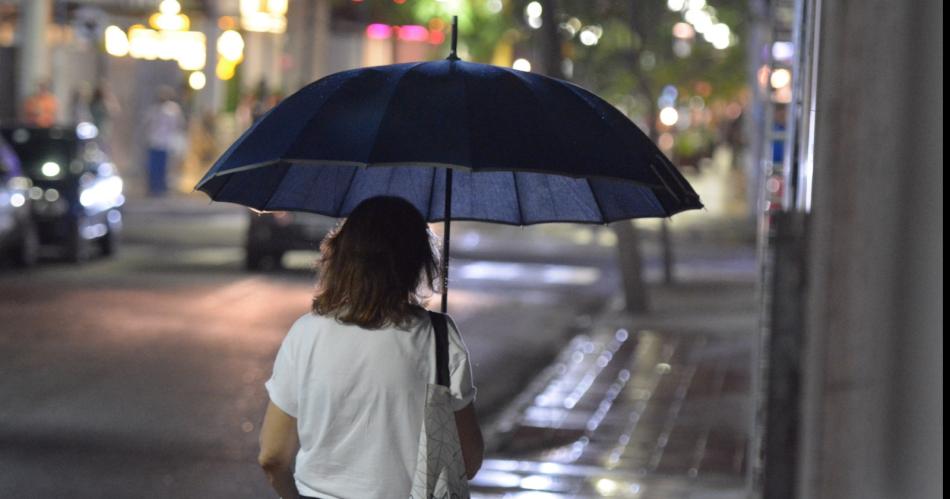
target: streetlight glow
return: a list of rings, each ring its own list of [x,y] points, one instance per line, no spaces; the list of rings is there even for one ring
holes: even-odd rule
[[[204,88],[206,84],[206,78],[203,72],[199,71],[195,71],[190,74],[188,80],[189,85],[192,89],[196,90],[200,90]]]
[[[128,32],[129,42],[129,53],[133,58],[137,58],[149,60],[154,60],[159,57],[160,47],[159,35],[157,31],[140,26],[132,26]]]
[[[721,23],[717,23],[707,30],[704,34],[704,39],[710,43],[716,48],[721,50],[728,47],[730,43],[731,31],[727,24]]]
[[[218,39],[216,47],[219,54],[224,58],[230,61],[239,61],[243,59],[243,52],[245,45],[243,38],[237,31],[232,30],[228,30],[221,33]]]
[[[692,26],[685,22],[677,22],[673,27],[672,32],[674,37],[681,39],[687,39],[695,37],[695,32]]]
[[[286,14],[288,7],[288,0],[241,0],[239,8],[241,16],[241,26],[246,30],[256,32],[268,32],[278,34],[285,32],[287,23]]]
[[[659,118],[660,122],[664,125],[668,127],[672,127],[678,122],[679,118],[679,113],[675,108],[671,107],[665,107],[660,111]]]
[[[543,8],[541,4],[537,1],[533,1],[526,6],[525,12],[528,17],[541,17],[543,12]]]
[[[784,87],[790,84],[791,80],[791,74],[789,70],[782,68],[773,71],[770,78],[771,87],[775,89],[779,89]]]
[[[685,20],[694,26],[695,32],[704,33],[713,26],[713,21],[711,16],[707,11],[696,9],[691,9],[686,11],[684,16]]]
[[[55,162],[50,161],[45,163],[41,166],[41,172],[44,176],[49,177],[55,177],[61,173],[61,168],[59,164]]]
[[[617,482],[608,478],[602,478],[596,482],[595,486],[597,490],[600,494],[604,496],[608,496],[616,494],[620,488]]]
[[[203,69],[206,64],[206,57],[207,51],[205,35],[200,32],[183,32],[174,34],[175,41],[168,42],[176,48],[173,57],[177,61],[180,68],[186,71],[197,71]]]
[[[162,0],[159,5],[159,10],[163,15],[174,16],[181,12],[181,6],[177,0]]]
[[[16,207],[20,207],[24,205],[26,201],[26,199],[24,195],[20,193],[14,193],[10,198],[9,202],[11,206]]]
[[[222,81],[226,81],[231,79],[235,76],[236,62],[227,59],[222,57],[218,62],[215,71],[216,77]]]
[[[523,58],[518,58],[520,59],[515,60],[512,66],[514,69],[527,72],[531,72],[531,64],[528,60]]]
[[[104,34],[105,50],[110,55],[118,57],[122,57],[129,54],[129,41],[128,37],[122,29],[112,24],[105,29]]]
[[[587,46],[592,46],[598,44],[599,38],[595,32],[590,27],[586,27],[580,32],[579,37],[581,43]]]

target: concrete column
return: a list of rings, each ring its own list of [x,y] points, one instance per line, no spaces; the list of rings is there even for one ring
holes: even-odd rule
[[[942,182],[942,1],[839,0],[823,2],[818,74],[813,210],[808,232],[809,260],[804,349],[802,431],[798,498],[934,498],[942,496],[942,373]]]
[[[327,74],[328,45],[330,37],[330,3],[326,0],[299,0],[290,4],[286,50],[292,62],[292,70],[287,73],[284,80],[285,88],[288,94]]]
[[[19,47],[17,88],[20,101],[33,93],[38,82],[49,79],[50,75],[50,57],[47,45],[47,28],[50,21],[52,0],[20,0],[20,17],[16,32],[16,42]]]
[[[312,23],[306,27],[309,34],[310,53],[308,58],[309,64],[308,70],[303,76],[307,83],[328,75],[328,54],[331,35],[330,31],[331,7],[329,0],[313,0],[312,9],[313,13]]]
[[[271,92],[282,91],[284,84],[284,78],[283,59],[285,40],[286,34],[276,34],[266,33],[266,44],[268,52],[267,58],[268,64],[265,68],[269,89]]]
[[[244,56],[240,72],[241,84],[244,89],[256,89],[261,79],[265,75],[264,64],[264,60],[266,57],[266,53],[264,49],[264,43],[263,34],[252,32],[243,32],[244,39],[245,43]]]
[[[265,81],[269,92],[281,90],[283,81],[283,70],[281,66],[281,57],[283,53],[283,43],[285,34],[277,34],[262,32],[244,32],[245,46],[245,58],[242,64],[242,83],[245,88],[256,90],[261,81]]]
[[[218,57],[216,44],[221,31],[218,25],[219,14],[217,1],[208,1],[206,8],[206,17],[202,22],[202,31],[206,37],[206,66],[203,72],[206,78],[206,87],[199,92],[199,108],[203,111],[208,111],[216,114],[221,106],[224,92],[223,83],[216,76],[216,66]]]

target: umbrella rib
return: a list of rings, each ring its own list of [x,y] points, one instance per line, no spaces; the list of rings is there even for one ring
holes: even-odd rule
[[[686,187],[680,177],[681,175],[675,171],[675,168],[671,161],[666,158],[661,154],[654,154],[660,161],[663,166],[668,170],[674,170],[670,172],[673,178],[683,194],[689,196],[691,189]]]
[[[338,206],[336,215],[341,217],[342,210],[351,188],[361,167],[355,167]],[[379,118],[372,142],[373,146],[367,159],[363,166],[368,166],[373,151],[383,122],[385,118],[385,114]],[[421,64],[421,62],[412,65],[403,72],[399,77],[399,82],[410,71]],[[396,87],[387,99],[386,106],[387,109],[398,88],[398,81]],[[344,86],[342,85],[336,90],[338,91]],[[315,116],[310,119],[313,120]]]
[[[218,189],[215,192],[213,196],[209,196],[213,199],[219,195],[221,194],[230,182],[234,177],[235,176],[228,176]],[[215,177],[212,177],[208,179],[210,180]]]
[[[438,170],[435,168],[431,168],[430,184],[429,195],[429,199],[426,206],[427,212],[425,215],[426,219],[429,220],[431,216],[433,211],[432,204],[435,187],[435,178]]]
[[[590,178],[584,178],[585,181],[591,193],[591,195],[594,200],[601,218],[601,223],[607,224],[607,218],[599,199],[592,186]]]
[[[209,170],[193,189],[198,190],[207,182],[220,175],[220,170],[216,170],[215,167],[220,159],[228,156],[239,147],[245,137],[247,137],[253,133],[262,121],[262,118],[256,121],[246,130],[232,143],[212,166]],[[265,117],[273,112],[275,108],[270,108],[261,118]]]
[[[360,167],[353,167],[351,176],[347,184],[346,188],[341,195],[340,200],[336,209],[336,215],[337,217],[341,216],[343,207],[348,196],[348,194],[354,182],[355,178],[361,169]]]
[[[557,142],[567,143],[569,139],[560,133],[560,128],[551,123],[552,114],[546,110],[543,102],[535,93],[526,78],[519,75],[517,71],[506,71],[502,74],[512,77],[538,105],[540,114],[543,118],[540,122],[547,130],[549,134],[558,138]],[[550,172],[541,172],[544,173],[552,173]]]
[[[670,217],[675,213],[671,213],[672,210],[667,209],[663,204],[660,198],[656,193],[651,190],[652,196],[647,197],[647,201],[662,213],[669,217]]]
[[[682,205],[683,201],[677,194],[669,185],[665,179],[659,173],[656,166],[650,161],[649,165],[663,183],[664,187],[671,196],[673,196],[676,201]]]
[[[405,76],[416,68],[425,62],[418,62],[409,66],[409,67],[399,75],[391,93],[387,98],[385,106],[382,108],[386,111],[381,115],[374,132],[373,139],[370,143],[371,147],[366,159],[366,164],[369,165],[377,148],[380,131],[388,113],[389,107],[395,96],[398,92]]]
[[[559,82],[564,87],[577,96],[581,102],[598,115],[602,114],[584,95],[581,91],[581,88],[568,82]],[[662,177],[657,170],[653,167],[654,174],[661,179],[660,180],[663,185],[663,188],[667,189],[675,197],[679,197],[670,188],[667,182]],[[621,141],[623,137],[619,137],[614,127],[608,126],[606,128],[611,135],[616,139]],[[653,147],[657,147],[652,142],[647,139],[648,144]],[[605,118],[601,118],[602,122]]]
[[[476,134],[472,133],[473,128],[472,121],[472,113],[469,107],[469,101],[468,97],[470,93],[469,89],[468,72],[464,71],[459,71],[459,80],[461,83],[462,95],[460,108],[464,111],[464,116],[465,126],[463,130],[467,132],[468,146],[466,151],[467,166],[472,167],[476,164],[475,155],[478,150],[475,143]],[[479,190],[471,187],[469,199],[470,205]],[[472,170],[473,175],[470,176],[471,181],[470,185],[475,184],[474,170]],[[450,68],[450,72],[453,73],[458,69],[453,64]],[[469,213],[475,213],[470,208]]]
[[[515,191],[516,200],[516,204],[518,211],[518,215],[519,225],[525,225],[524,220],[524,215],[521,206],[521,201],[520,190],[518,186],[518,179],[516,171],[511,171],[512,177],[512,183],[514,187]]]
[[[287,176],[287,172],[286,169],[280,179],[275,186],[265,202],[262,206],[261,211],[267,211],[267,207],[276,195]],[[288,171],[290,167],[290,164],[284,163]],[[278,167],[282,166],[281,163],[278,163]]]
[[[465,165],[450,163],[422,162],[415,161],[411,162],[382,162],[369,164],[364,162],[333,160],[316,160],[284,157],[279,160],[273,160],[216,172],[214,177],[218,177],[252,170],[273,165],[279,161],[303,165],[328,166],[351,166],[359,168],[370,168],[400,166],[429,167],[438,168],[451,168],[474,173],[518,171],[520,173],[535,173],[549,175],[556,175],[571,178],[583,179],[590,178],[600,178],[614,182],[620,182],[640,186],[651,189],[663,188],[662,182],[658,185],[627,178],[596,174],[592,175],[584,175],[538,169],[530,169],[524,168],[515,170],[500,167],[494,168],[486,167],[475,169]]]
[[[554,201],[555,197],[551,185],[550,177],[546,175],[543,176],[545,186],[548,191],[548,196],[551,201],[551,205],[556,218],[560,218],[559,213],[558,207],[558,203]]]
[[[313,110],[313,111],[302,127],[300,127],[297,133],[299,134],[308,129],[309,129],[312,124],[326,104],[328,102],[334,98],[342,89],[358,79],[361,75],[367,73],[361,73],[353,72],[353,74],[348,76],[345,81],[341,82],[330,94],[326,96],[320,106]],[[290,149],[296,145],[296,141],[292,140],[287,146],[279,157],[282,158],[286,158]]]

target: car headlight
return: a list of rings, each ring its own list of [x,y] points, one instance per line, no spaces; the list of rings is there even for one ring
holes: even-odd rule
[[[59,176],[62,172],[62,168],[57,162],[51,161],[47,161],[41,166],[40,170],[42,174],[46,177],[51,178]]]
[[[9,199],[9,204],[14,207],[18,208],[23,206],[26,201],[26,197],[21,193],[13,193]]]
[[[121,205],[123,182],[119,177],[109,177],[81,191],[80,196],[80,204],[85,207],[104,206],[108,207]]]

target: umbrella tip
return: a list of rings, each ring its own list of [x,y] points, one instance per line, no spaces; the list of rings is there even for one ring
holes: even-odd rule
[[[452,21],[451,46],[451,51],[446,60],[452,61],[456,61],[460,60],[457,54],[457,46],[458,16],[453,14]]]

